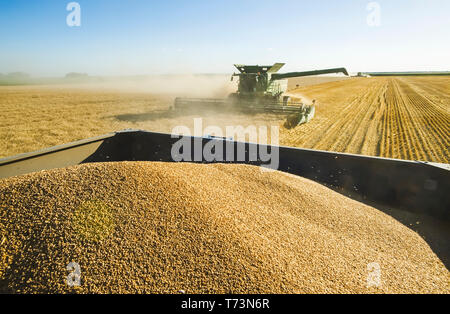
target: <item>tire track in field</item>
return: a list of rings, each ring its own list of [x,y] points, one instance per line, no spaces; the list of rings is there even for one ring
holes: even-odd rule
[[[342,143],[348,141],[349,134],[345,132],[345,131],[353,126],[353,124],[358,123],[356,116],[360,116],[367,108],[360,103],[365,104],[362,100],[366,98],[368,94],[364,92],[355,96],[349,104],[341,111],[339,115],[335,117],[335,121],[331,124],[322,136],[317,139],[313,146],[314,148],[335,151],[348,152],[345,147],[347,146]],[[369,87],[369,89],[373,89],[373,87]]]
[[[407,143],[407,137],[405,133],[405,128],[402,122],[401,115],[402,117],[401,105],[397,96],[397,92],[393,84],[394,80],[390,78],[389,83],[389,87],[387,93],[387,104],[388,114],[387,118],[389,122],[389,131],[390,135],[387,140],[385,144],[389,150],[389,156],[384,157],[400,158],[407,159],[407,149],[404,147]]]
[[[397,155],[395,158],[418,160],[425,160],[429,157],[421,147],[429,147],[428,146],[423,137],[418,132],[420,129],[417,124],[415,117],[416,115],[411,112],[411,106],[405,98],[403,93],[396,79],[392,79],[391,82],[392,92],[393,90],[392,99],[392,105],[396,106],[395,110],[397,113],[396,118],[397,124],[397,131],[401,136],[400,142],[396,143],[402,149],[397,151]]]
[[[282,142],[289,146],[295,146],[308,148],[325,149],[329,149],[329,145],[323,145],[318,147],[317,143],[322,139],[332,136],[330,129],[340,122],[357,102],[359,98],[363,96],[368,84],[372,84],[367,80],[352,79],[345,82],[335,82],[308,87],[307,89],[297,89],[302,93],[306,91],[309,98],[318,99],[318,103],[316,106],[316,116],[311,122],[291,130],[286,130],[280,135],[283,137]]]
[[[341,132],[346,135],[338,138],[333,147],[335,149],[345,149],[346,152],[361,154],[365,139],[372,121],[376,114],[377,109],[379,109],[378,97],[382,92],[384,84],[376,84],[371,89],[360,101],[358,106],[360,109],[353,118],[353,120],[348,120]],[[376,138],[370,140],[377,140],[378,136],[373,134]]]
[[[362,141],[360,149],[360,153],[366,155],[370,155],[381,156],[380,148],[384,140],[383,133],[385,123],[386,99],[386,94],[388,87],[388,82],[385,82],[383,85],[379,95],[377,96],[376,103],[376,108],[370,120],[369,125]]]
[[[389,149],[390,147],[386,144],[389,140],[390,136],[391,136],[389,131],[390,129],[390,122],[388,118],[387,107],[387,88],[382,96],[382,103],[384,104],[383,111],[381,115],[381,122],[378,128],[381,135],[381,139],[378,142],[376,150],[377,153],[376,156],[388,156],[390,153]]]

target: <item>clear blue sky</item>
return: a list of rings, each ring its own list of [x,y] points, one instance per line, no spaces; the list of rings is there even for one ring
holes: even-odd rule
[[[326,67],[345,66],[351,71],[414,70],[450,70],[450,0],[377,0],[381,8],[381,26],[371,28],[367,23],[369,0],[178,0],[77,0],[81,7],[81,27],[68,27],[66,23],[66,5],[71,1],[59,0],[0,0],[0,73],[23,71],[34,75],[59,76],[71,71],[84,72],[94,75],[126,75],[160,73],[193,72],[227,73],[233,71],[232,63],[261,63],[287,62],[286,70],[316,69]]]

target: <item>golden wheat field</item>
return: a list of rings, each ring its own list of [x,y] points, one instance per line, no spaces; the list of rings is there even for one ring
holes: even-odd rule
[[[405,159],[450,163],[448,148],[450,143],[450,77],[375,77],[370,78],[354,78],[311,85],[307,83],[289,92],[303,98],[316,100],[316,116],[308,123],[289,130],[283,126],[285,117],[272,114],[259,114],[247,115],[241,114],[197,113],[183,114],[168,110],[173,101],[175,95],[114,90],[74,88],[70,86],[24,86],[0,87],[0,158],[128,128],[143,129],[152,131],[169,132],[179,124],[193,128],[193,117],[203,117],[203,127],[214,125],[224,128],[228,125],[256,125],[276,125],[280,127],[280,145],[360,154]]]

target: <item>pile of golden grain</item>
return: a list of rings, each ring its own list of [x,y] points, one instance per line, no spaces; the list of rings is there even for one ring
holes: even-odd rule
[[[114,292],[179,293],[304,293],[449,292],[450,282],[449,272],[424,241],[418,235],[395,220],[377,210],[345,197],[309,180],[279,172],[262,172],[258,167],[239,165],[204,165],[180,163],[124,162],[103,164],[88,164],[0,180],[0,291],[28,293],[81,292],[107,293]],[[67,282],[77,284],[78,280],[67,267],[72,261],[80,266],[79,286],[69,286]]]

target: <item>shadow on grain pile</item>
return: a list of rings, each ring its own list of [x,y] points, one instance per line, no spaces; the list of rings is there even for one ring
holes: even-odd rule
[[[261,172],[259,167],[241,165],[133,162],[87,164],[0,180],[1,205],[0,220],[0,290],[4,292],[35,293],[136,293],[176,293],[181,290],[191,293],[322,293],[450,292],[450,273],[421,237],[389,216],[373,208],[345,197],[312,181],[280,172]],[[73,288],[67,285],[67,264],[77,262],[81,268],[81,285]],[[381,286],[367,288],[368,263],[379,263],[381,270]]]

